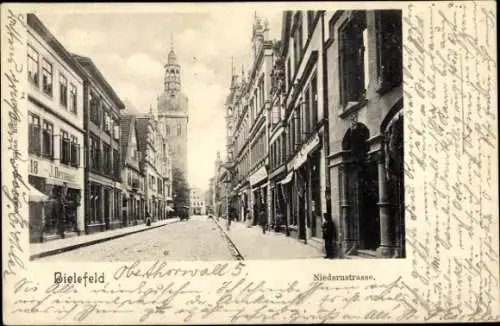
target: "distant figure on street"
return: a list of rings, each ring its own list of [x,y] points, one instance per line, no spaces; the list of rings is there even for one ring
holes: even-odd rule
[[[245,221],[247,225],[247,228],[250,228],[251,226],[251,219],[250,210],[248,209],[246,209],[245,216]]]
[[[234,210],[233,208],[229,208],[228,212],[227,221],[227,229],[229,232],[231,224],[233,218]]]
[[[259,221],[262,228],[263,234],[265,234],[267,225],[267,218],[265,210],[265,205],[261,204],[259,206],[259,214],[258,212],[259,217]]]
[[[146,218],[146,222],[145,220],[146,226],[150,226],[151,224],[151,214],[150,214],[148,209],[146,207],[146,214],[145,212]]]
[[[331,217],[330,214],[325,213],[324,216],[324,220],[325,220],[322,227],[323,234],[323,238],[325,242],[325,257],[323,258],[330,259],[334,258],[334,240],[335,234],[334,229],[334,225]]]
[[[64,231],[67,218],[67,205],[66,196],[67,190],[66,183],[63,188],[60,189],[54,208],[55,210],[57,232],[63,239],[65,236]]]

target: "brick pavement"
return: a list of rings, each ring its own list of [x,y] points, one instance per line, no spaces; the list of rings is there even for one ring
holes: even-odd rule
[[[252,259],[294,259],[317,258],[322,258],[324,255],[321,250],[316,247],[306,244],[304,242],[293,237],[287,237],[285,234],[272,231],[267,231],[263,235],[261,227],[255,226],[249,228],[242,222],[233,222],[229,231],[226,230],[227,222],[223,219],[219,219],[219,224],[237,248],[245,260]]]
[[[139,232],[108,241],[47,257],[41,258],[39,262],[109,262],[142,260],[146,261],[165,260],[203,261],[218,260],[231,260],[235,258],[219,227],[205,217],[195,216],[189,220],[171,224],[141,232]]]
[[[62,239],[52,240],[41,243],[30,243],[30,259],[37,259],[42,257],[49,256],[90,245],[93,245],[104,241],[108,241],[114,239],[150,229],[152,229],[179,221],[178,218],[163,220],[154,222],[149,227],[143,224],[106,231],[93,233],[88,235],[83,235]]]

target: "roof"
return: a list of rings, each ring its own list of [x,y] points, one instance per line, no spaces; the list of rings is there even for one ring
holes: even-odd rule
[[[28,26],[32,28],[62,59],[82,78],[88,77],[85,71],[73,57],[55,37],[46,27],[36,15],[28,12],[27,17],[27,22]]]
[[[148,126],[150,122],[150,118],[148,117],[136,117],[135,120],[135,125],[139,152],[144,153],[146,152],[147,148],[147,136]],[[139,164],[140,168],[143,169],[145,160],[145,155],[141,155],[141,160]]]
[[[110,85],[97,67],[91,59],[87,57],[82,56],[75,54],[71,54],[81,66],[82,65],[98,84],[103,87],[105,91],[115,103],[122,111],[125,107],[125,106],[121,99],[118,96],[114,90]]]

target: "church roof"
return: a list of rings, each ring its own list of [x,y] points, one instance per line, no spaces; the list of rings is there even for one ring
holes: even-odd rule
[[[168,58],[167,63],[170,65],[178,64],[177,63],[176,55],[174,49],[171,49],[168,55]]]

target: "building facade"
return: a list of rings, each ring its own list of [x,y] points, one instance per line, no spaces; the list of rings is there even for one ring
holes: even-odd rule
[[[274,135],[272,146],[273,150],[283,154],[286,166],[287,176],[277,182],[280,186],[286,206],[281,209],[286,213],[288,232],[304,241],[315,240],[320,243],[322,234],[321,229],[323,214],[327,213],[328,207],[326,199],[328,191],[327,187],[326,164],[328,137],[327,114],[325,107],[325,99],[323,95],[325,80],[325,65],[323,45],[324,12],[316,11],[286,11],[283,16],[282,35],[282,64],[284,68],[284,86],[285,96],[280,100],[284,110],[275,109],[275,112],[283,112],[283,129],[281,146],[278,137]]]
[[[30,242],[37,242],[79,234],[85,230],[85,216],[86,212],[83,197],[85,191],[84,174],[84,163],[82,158],[85,130],[84,132],[83,84],[85,73],[78,64],[34,14],[27,14],[28,36],[27,52],[28,104],[28,143],[29,165],[28,178],[30,186],[47,195],[49,201],[42,203],[30,203]],[[64,197],[64,210],[58,209],[56,201]]]
[[[123,226],[122,214],[121,173],[120,119],[120,111],[124,109],[123,103],[90,58],[74,55],[73,56],[85,70],[86,76],[84,83],[84,110],[85,146],[86,150],[85,157],[85,182],[87,189],[85,196],[86,208],[86,219],[85,224],[87,233],[118,228]]]
[[[139,149],[137,137],[136,120],[135,115],[122,115],[120,119],[121,146],[122,160],[122,170],[121,174],[123,195],[122,200],[122,216],[124,226],[136,225],[144,222],[145,214],[145,187],[144,176],[140,168],[139,163],[141,159],[141,153]]]
[[[136,127],[138,139],[138,144],[140,155],[140,166],[145,182],[145,214],[151,216],[151,222],[168,218],[168,207],[172,207],[172,162],[169,145],[164,135],[164,127],[157,117],[157,116],[150,107],[150,113],[146,115],[136,117]]]
[[[189,118],[188,105],[188,99],[182,91],[181,78],[181,66],[178,64],[176,55],[173,46],[168,55],[167,61],[164,67],[164,91],[158,98],[157,109],[158,119],[164,126],[163,137],[168,139],[172,156],[172,169],[177,170],[174,177],[178,176],[184,180],[174,183],[177,185],[182,185],[186,184],[186,186],[176,186],[180,189],[172,189],[175,194],[174,203],[175,207],[189,206],[189,189],[187,186],[188,164],[187,157],[188,141],[188,122]]]
[[[206,204],[204,196],[204,193],[199,189],[191,189],[190,192],[190,205],[191,215],[205,215],[206,213]]]
[[[328,18],[328,37],[325,45],[328,64],[328,76],[327,95],[328,99],[330,144],[329,167],[331,186],[332,215],[337,231],[337,248],[340,256],[356,255],[370,257],[405,257],[404,230],[403,125],[402,52],[402,19],[400,10],[381,10],[377,11],[337,11]]]
[[[270,224],[270,208],[268,204],[270,200],[268,177],[269,162],[268,151],[270,103],[271,72],[273,63],[273,42],[269,37],[269,30],[268,21],[255,15],[252,31],[252,59],[247,78],[243,73],[240,80],[233,74],[229,96],[226,106],[228,129],[230,133],[228,137],[228,156],[230,168],[228,172],[232,189],[230,197],[236,196],[237,200],[232,200],[231,204],[240,219],[249,212],[254,225],[258,223],[257,215],[260,210],[264,210]]]

